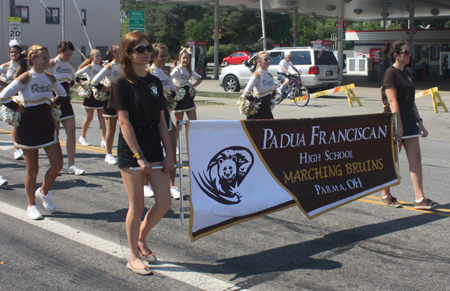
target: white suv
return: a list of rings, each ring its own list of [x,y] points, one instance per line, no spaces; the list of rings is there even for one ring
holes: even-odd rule
[[[339,71],[338,63],[332,51],[327,49],[307,47],[287,47],[279,48],[267,51],[270,56],[271,64],[268,70],[277,80],[277,71],[279,63],[284,58],[286,54],[291,54],[293,65],[302,73],[301,77],[303,86],[314,90],[331,88],[340,86]],[[252,74],[251,70],[255,56],[243,64],[223,68],[219,77],[219,82],[226,92],[237,92],[244,88],[248,82]]]

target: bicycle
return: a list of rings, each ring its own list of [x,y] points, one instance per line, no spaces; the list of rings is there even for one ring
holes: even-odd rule
[[[290,81],[287,87],[286,91],[281,90],[283,94],[277,94],[275,98],[278,105],[285,99],[293,99],[294,103],[299,107],[305,106],[309,103],[310,99],[310,94],[307,88],[303,86],[301,80],[300,75],[288,75],[287,77]],[[280,84],[277,89],[282,85]]]

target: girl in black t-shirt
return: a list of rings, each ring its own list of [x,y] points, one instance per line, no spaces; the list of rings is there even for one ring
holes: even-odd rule
[[[156,260],[155,254],[150,250],[146,242],[146,237],[150,231],[168,210],[171,206],[171,198],[169,186],[169,173],[174,167],[172,151],[167,151],[164,159],[161,140],[165,149],[171,149],[164,113],[165,100],[161,82],[158,78],[147,73],[145,68],[149,61],[152,48],[146,35],[138,31],[134,31],[125,35],[121,44],[121,61],[123,73],[115,78],[111,87],[109,103],[109,108],[116,109],[120,127],[118,147],[118,163],[129,200],[129,208],[126,218],[126,226],[128,242],[131,254],[127,267],[134,272],[146,276],[152,272],[142,260],[149,262]],[[142,186],[148,182],[151,184],[154,191],[155,203],[151,209],[147,212],[141,224],[141,217],[144,206],[144,190]],[[152,166],[163,165],[163,171],[152,170]],[[140,167],[141,171],[131,171],[129,167]]]
[[[408,44],[404,41],[397,41],[392,43],[388,55],[392,66],[386,70],[382,88],[382,100],[385,107],[385,112],[398,112],[398,119],[399,129],[394,138],[399,142],[400,146],[404,145],[409,164],[410,173],[414,188],[415,196],[415,209],[433,209],[440,204],[424,197],[422,182],[422,171],[420,147],[418,137],[410,138],[402,140],[402,137],[421,133],[422,137],[426,137],[428,133],[424,126],[415,103],[415,87],[409,74],[404,70],[406,65],[410,63],[411,55]],[[396,207],[401,207],[401,204],[390,194],[390,188],[386,188],[383,192],[381,201],[386,205]]]

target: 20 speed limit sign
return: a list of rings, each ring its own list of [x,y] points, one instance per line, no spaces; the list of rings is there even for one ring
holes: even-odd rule
[[[20,44],[21,42],[21,18],[11,17],[9,19],[9,39],[11,40],[16,39]]]

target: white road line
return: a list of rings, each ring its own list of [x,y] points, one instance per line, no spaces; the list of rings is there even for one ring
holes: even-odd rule
[[[0,212],[35,226],[54,233],[92,248],[122,259],[127,260],[129,256],[129,252],[128,248],[101,238],[70,227],[58,222],[52,221],[50,217],[43,220],[32,220],[28,218],[26,211],[2,202],[0,202]],[[153,271],[182,282],[204,290],[219,291],[243,291],[246,290],[226,282],[188,269],[162,260],[158,258],[158,263],[152,266]],[[124,271],[127,271],[124,265]]]
[[[12,141],[7,142],[5,141],[0,141],[0,150],[10,150],[14,148]]]

